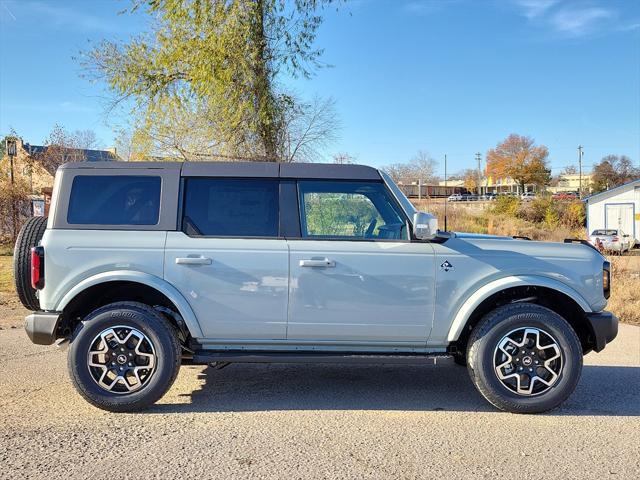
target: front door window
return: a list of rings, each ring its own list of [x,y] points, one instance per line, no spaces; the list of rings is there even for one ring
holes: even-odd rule
[[[378,240],[404,240],[408,239],[406,223],[402,216],[381,183],[366,182],[299,181],[302,235],[306,239]]]

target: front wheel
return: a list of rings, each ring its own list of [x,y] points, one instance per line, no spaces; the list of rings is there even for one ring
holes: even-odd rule
[[[114,412],[127,412],[141,410],[153,404],[170,388],[178,373],[181,361],[181,348],[172,325],[158,312],[147,305],[134,302],[119,302],[102,307],[88,315],[76,328],[68,357],[68,367],[71,379],[77,391],[90,403],[99,408]]]
[[[583,354],[580,342],[575,332],[565,319],[556,313],[539,305],[527,303],[514,303],[496,309],[485,316],[473,331],[469,341],[468,366],[471,378],[478,390],[488,401],[501,410],[517,413],[538,413],[553,409],[567,399],[575,388],[581,375]]]

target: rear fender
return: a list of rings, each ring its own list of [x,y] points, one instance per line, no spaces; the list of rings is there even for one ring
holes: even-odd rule
[[[176,288],[164,280],[156,276],[147,273],[132,271],[111,271],[101,273],[87,278],[78,283],[65,294],[56,307],[56,311],[63,311],[66,306],[79,294],[88,288],[102,283],[114,281],[129,281],[143,284],[155,289],[167,297],[177,308],[179,313],[187,326],[192,337],[202,339],[203,335],[197,319],[189,304]]]

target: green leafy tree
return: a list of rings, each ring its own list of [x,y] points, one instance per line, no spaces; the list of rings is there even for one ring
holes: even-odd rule
[[[210,120],[216,152],[225,155],[238,155],[271,161],[278,160],[283,148],[280,141],[293,98],[278,91],[278,75],[285,70],[292,75],[308,77],[320,64],[321,50],[313,46],[322,19],[318,11],[335,0],[207,0],[135,0],[131,10],[143,9],[155,19],[154,30],[127,43],[104,41],[85,54],[83,63],[90,77],[105,82],[116,97],[115,103],[129,99],[134,101],[134,110],[142,111],[145,117],[144,125],[152,124],[159,118],[166,118],[167,112],[196,110]]]

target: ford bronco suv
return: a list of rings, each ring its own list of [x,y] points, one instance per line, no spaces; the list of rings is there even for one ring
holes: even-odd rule
[[[592,247],[578,243],[544,243],[518,238],[439,232],[435,217],[416,210],[386,174],[372,167],[353,165],[250,163],[149,163],[99,162],[65,164],[57,170],[49,219],[32,218],[21,231],[15,250],[16,287],[22,301],[33,313],[26,317],[26,332],[35,344],[69,342],[68,365],[71,380],[82,397],[99,408],[118,412],[139,410],[156,402],[171,386],[182,363],[226,365],[235,362],[433,363],[435,358],[448,357],[465,366],[480,393],[496,407],[510,412],[531,413],[555,408],[572,393],[580,377],[584,353],[602,350],[617,334],[618,319],[604,310],[611,287],[609,263]]]

